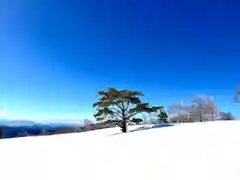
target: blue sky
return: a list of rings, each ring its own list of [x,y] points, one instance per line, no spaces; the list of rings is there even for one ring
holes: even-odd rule
[[[135,89],[146,93],[144,99],[156,104],[163,104],[167,106],[172,103],[177,102],[194,94],[207,94],[213,96],[221,109],[226,111],[231,110],[236,116],[240,116],[238,111],[240,105],[233,103],[233,96],[235,88],[240,82],[239,66],[240,50],[240,14],[238,2],[224,1],[179,1],[175,0],[163,1],[140,0],[136,1],[126,0],[117,1],[107,0],[100,1],[88,0],[1,0],[0,6],[0,109],[7,111],[10,118],[19,119],[76,119],[91,118],[94,111],[92,105],[97,97],[96,91],[110,87],[126,89]]]

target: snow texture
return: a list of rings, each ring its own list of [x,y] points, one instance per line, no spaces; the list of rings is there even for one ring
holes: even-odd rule
[[[102,179],[103,180],[121,180],[125,179],[140,180],[213,180],[240,180],[240,122],[235,121],[227,122],[219,121],[221,122],[212,122],[185,124],[169,127],[152,129],[139,131],[123,134],[119,134],[119,128],[104,129],[76,134],[72,134],[38,137],[31,137],[11,139],[5,139],[0,141],[1,179],[14,180],[94,180]]]

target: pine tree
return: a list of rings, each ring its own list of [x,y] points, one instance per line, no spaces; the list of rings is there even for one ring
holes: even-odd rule
[[[159,113],[157,115],[158,119],[158,123],[160,123],[163,124],[161,123],[167,124],[168,122],[168,114],[162,107],[159,111]]]

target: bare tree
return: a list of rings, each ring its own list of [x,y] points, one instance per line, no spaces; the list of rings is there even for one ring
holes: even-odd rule
[[[191,109],[193,116],[195,116],[194,118],[198,118],[196,119],[196,120],[202,122],[202,121],[215,120],[219,113],[219,111],[215,102],[214,102],[212,97],[205,95],[197,95],[192,97],[192,102],[193,104],[190,109]]]
[[[219,115],[220,112],[219,109],[213,99],[213,97],[209,97],[208,96],[207,101],[204,107],[204,114],[205,118],[212,120],[216,120]]]
[[[185,106],[184,106],[182,101],[179,103],[175,103],[169,106],[168,108],[168,112],[170,116],[176,117],[176,122],[181,122],[180,116],[185,113]]]
[[[234,97],[234,101],[238,103],[240,102],[240,86],[238,86],[235,92]]]
[[[174,114],[177,118],[177,122],[185,122],[198,121],[203,122],[201,121],[215,120],[218,115],[218,110],[217,106],[213,100],[214,99],[206,95],[196,95],[190,98],[190,103],[185,105],[185,104],[182,103],[178,104],[174,104],[170,106],[169,105],[169,110],[170,114]]]
[[[191,109],[193,113],[197,114],[198,118],[199,116],[199,121],[202,122],[203,120],[203,109],[205,102],[205,98],[201,95],[197,95],[191,98],[191,102],[193,103],[192,109]]]

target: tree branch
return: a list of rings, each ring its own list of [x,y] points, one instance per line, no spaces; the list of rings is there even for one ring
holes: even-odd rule
[[[125,111],[128,109],[130,102],[128,99],[127,105]]]
[[[112,112],[115,113],[117,115],[118,115],[122,120],[123,118],[120,112],[117,112],[119,111],[115,108],[108,108],[111,110],[116,110]]]
[[[115,104],[117,106],[119,106],[117,107],[121,109],[121,111],[123,111],[123,108],[121,106],[120,107],[118,103],[114,102],[114,100],[110,101]],[[110,98],[108,94],[105,95],[109,98]]]
[[[122,123],[118,122],[115,124],[120,127],[121,128],[122,128],[121,124]]]
[[[117,103],[113,101],[114,104],[119,107],[120,110],[123,111],[123,108]]]
[[[131,115],[126,118],[129,119],[139,113],[140,112],[135,112],[137,113],[134,113]]]
[[[126,112],[124,105],[124,97],[122,95],[122,99],[121,102],[122,100],[121,104],[122,102],[123,114],[125,114],[125,110]]]
[[[117,115],[122,119],[124,118],[119,114],[116,112],[116,116]]]
[[[108,109],[113,110],[119,113],[120,113],[119,110],[113,107],[112,107]]]

